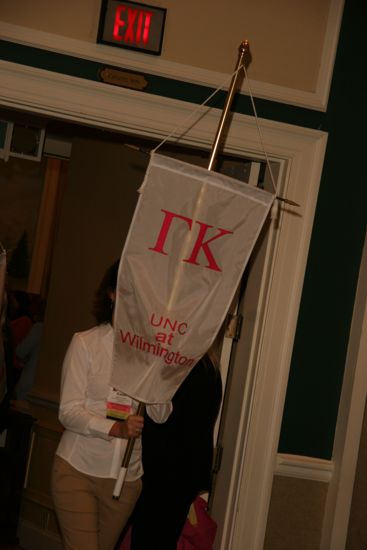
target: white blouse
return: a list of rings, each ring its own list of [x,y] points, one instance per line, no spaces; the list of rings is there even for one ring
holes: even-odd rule
[[[97,477],[117,478],[127,443],[126,439],[110,437],[108,434],[115,421],[106,417],[106,404],[111,387],[109,383],[112,366],[113,328],[109,325],[99,325],[89,330],[74,334],[64,360],[62,372],[59,418],[65,429],[61,438],[56,454],[68,462],[75,468],[83,473]],[[126,477],[127,482],[137,479],[143,474],[141,459],[141,438],[136,437]],[[147,413],[156,422],[161,423],[166,421],[172,410],[172,402],[146,406]],[[136,413],[138,402],[132,399],[132,411]]]

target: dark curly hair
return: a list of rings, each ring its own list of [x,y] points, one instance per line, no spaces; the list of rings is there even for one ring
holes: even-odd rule
[[[98,325],[112,323],[113,309],[109,293],[116,291],[119,264],[119,260],[117,260],[107,269],[97,290],[95,295],[92,312]]]

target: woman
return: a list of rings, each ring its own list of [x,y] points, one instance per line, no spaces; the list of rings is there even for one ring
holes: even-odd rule
[[[195,366],[178,389],[172,399],[173,411],[166,423],[159,425],[149,418],[145,418],[145,426],[143,436],[143,463],[144,467],[143,488],[132,517],[131,550],[176,550],[191,505],[200,493],[210,490],[213,455],[213,432],[221,401],[222,391],[221,377],[216,356],[211,349]]]
[[[65,547],[69,550],[108,550],[113,548],[123,527],[130,516],[141,490],[142,463],[141,458],[141,435],[145,418],[136,414],[138,403],[109,385],[112,362],[113,337],[112,320],[118,269],[118,261],[107,270],[96,295],[94,309],[97,326],[89,330],[74,335],[66,354],[63,366],[59,418],[65,429],[56,452],[52,475],[52,493]],[[136,438],[133,451],[120,498],[116,500],[112,498],[115,481],[119,473],[127,442],[130,437]],[[146,406],[147,412],[156,422],[163,422],[168,418],[172,407],[170,403],[159,405]]]

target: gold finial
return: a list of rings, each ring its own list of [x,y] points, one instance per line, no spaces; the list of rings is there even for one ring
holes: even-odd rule
[[[239,50],[244,52],[249,51],[249,42],[246,38],[246,40],[242,41],[239,47]]]
[[[242,58],[243,60],[246,55],[247,59],[246,65],[247,67],[250,63],[252,59],[251,53],[250,50],[249,42],[246,38],[246,40],[242,41],[239,47],[239,54]]]

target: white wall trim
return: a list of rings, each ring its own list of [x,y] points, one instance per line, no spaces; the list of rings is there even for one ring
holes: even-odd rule
[[[261,550],[263,546],[280,430],[292,351],[315,208],[325,149],[327,135],[317,132],[297,136],[289,127],[291,141],[279,134],[268,142],[273,158],[288,158],[289,169],[286,194],[301,205],[299,211],[286,211],[282,217],[269,290],[265,306],[266,312],[258,351],[253,368],[256,373],[249,420],[245,404],[238,413],[239,435],[237,449],[233,464],[233,475],[230,481],[231,495],[225,518],[220,550],[246,548]]]
[[[344,550],[347,539],[349,519],[364,416],[367,396],[367,371],[366,367],[367,347],[367,233],[366,235],[357,289],[344,375],[343,385],[339,407],[333,453],[333,461],[335,465],[335,472],[328,494],[322,535],[321,550]]]
[[[275,475],[295,478],[329,483],[332,477],[333,469],[333,465],[331,461],[311,457],[285,454],[278,454],[277,458],[277,462],[275,470]]]
[[[184,81],[217,89],[229,82],[231,73],[223,73],[163,60],[157,56],[149,56],[138,52],[122,50],[101,44],[95,44],[14,25],[0,21],[0,37],[5,40],[50,51],[99,62],[105,64]],[[317,110],[326,111],[327,104],[344,4],[344,0],[331,0],[326,33],[317,83],[315,91],[311,92],[269,84],[265,82],[251,80],[251,91],[257,97]],[[241,92],[248,93],[247,85],[245,81]],[[234,62],[238,53],[234,52]]]
[[[185,101],[181,101],[94,82],[24,66],[0,60],[1,83],[0,88],[0,104],[7,107],[109,129],[163,139],[175,129],[181,134],[180,141],[185,144],[198,145],[202,147],[211,147],[221,113],[220,109],[203,107],[192,120],[191,118],[197,106]],[[246,115],[235,114],[233,118],[239,122],[245,120],[251,129],[247,142],[253,152],[259,154],[259,135],[253,118]],[[243,128],[237,124],[231,124],[232,137],[227,140],[227,151],[243,153]],[[284,137],[288,135],[289,145],[293,149],[289,135],[308,136],[320,135],[324,133],[316,131],[285,124],[277,124]],[[274,127],[275,122],[264,120],[259,121],[263,127]],[[283,148],[273,143],[276,157],[280,156]]]

